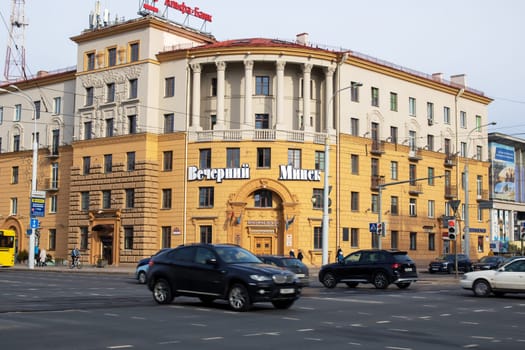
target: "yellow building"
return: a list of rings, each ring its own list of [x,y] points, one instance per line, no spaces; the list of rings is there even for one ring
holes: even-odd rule
[[[339,246],[346,253],[357,249],[377,247],[407,250],[416,261],[427,261],[453,248],[445,223],[453,214],[450,200],[463,198],[463,164],[469,158],[470,205],[470,225],[477,233],[468,250],[473,257],[488,252],[488,216],[476,205],[478,200],[488,199],[487,106],[492,100],[467,86],[463,75],[446,80],[439,74],[425,75],[350,51],[336,51],[310,46],[307,33],[298,35],[296,43],[260,38],[218,41],[212,36],[149,14],[140,18],[87,30],[71,39],[78,45],[77,69],[64,73],[50,73],[16,85],[37,102],[43,90],[43,100],[57,101],[58,90],[69,112],[56,114],[65,130],[59,138],[58,188],[49,188],[41,178],[37,188],[59,196],[57,213],[49,213],[41,220],[40,243],[56,257],[66,258],[73,247],[79,246],[87,263],[131,264],[163,247],[195,242],[226,242],[238,244],[257,253],[287,254],[291,249],[304,251],[307,263],[320,265],[323,253],[323,220],[328,214],[328,252],[330,261]],[[9,183],[16,163],[25,174],[31,174],[30,153],[12,149],[17,127],[31,128],[29,117],[13,123],[7,116],[21,104],[23,113],[32,110],[5,84],[12,93],[0,93],[0,105],[4,115],[1,135],[5,145],[0,155],[2,183]],[[29,184],[28,176],[2,193],[0,227],[14,227],[19,234],[19,250],[27,247],[25,232],[29,224],[29,207],[20,206],[15,214],[8,199],[21,192],[20,202],[28,202]],[[41,141],[38,174],[45,174],[54,158],[45,158],[45,149],[52,145],[52,115],[43,112],[39,126],[51,136]],[[385,236],[370,233],[370,223],[385,222]],[[329,188],[330,207],[325,211],[323,190]],[[49,77],[66,76],[57,87]],[[457,240],[457,249],[464,249],[461,239]],[[325,165],[329,166],[329,178],[325,179]],[[28,136],[22,143],[30,148]]]

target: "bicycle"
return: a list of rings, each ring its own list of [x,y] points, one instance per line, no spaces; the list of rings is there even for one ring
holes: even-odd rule
[[[79,257],[74,257],[72,263],[70,265],[70,269],[74,269],[75,268],[79,269],[81,268],[81,264],[80,259]]]

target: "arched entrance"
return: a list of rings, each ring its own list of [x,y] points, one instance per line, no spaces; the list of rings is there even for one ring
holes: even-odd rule
[[[271,179],[257,179],[247,182],[236,194],[230,195],[229,205],[231,210],[230,214],[230,223],[228,227],[229,240],[246,248],[257,254],[284,254],[298,245],[298,234],[297,225],[289,224],[299,220],[298,215],[298,199],[281,182]]]
[[[101,210],[90,212],[91,231],[90,248],[90,262],[98,265],[105,264],[119,266],[120,254],[119,248],[120,244],[120,231],[121,227],[120,222],[120,210]]]

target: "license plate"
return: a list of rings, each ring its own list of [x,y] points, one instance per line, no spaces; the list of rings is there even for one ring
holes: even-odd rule
[[[305,274],[297,274],[295,275],[299,278],[304,278],[305,276]]]
[[[280,293],[283,294],[293,294],[295,292],[293,288],[284,288],[280,290]]]
[[[407,272],[409,272],[413,271],[412,268],[405,268],[406,273]]]

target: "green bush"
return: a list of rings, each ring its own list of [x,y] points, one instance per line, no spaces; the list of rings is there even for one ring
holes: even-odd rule
[[[18,262],[28,261],[28,252],[26,250],[22,250],[18,252],[17,257],[16,257]]]

